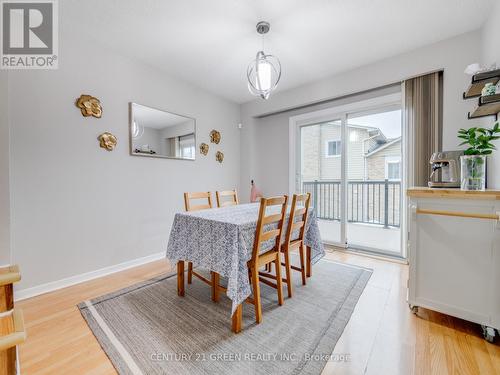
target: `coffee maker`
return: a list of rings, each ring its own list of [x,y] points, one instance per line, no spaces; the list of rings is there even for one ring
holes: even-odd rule
[[[432,155],[429,162],[431,165],[432,172],[429,179],[428,186],[432,188],[459,188],[461,183],[460,156],[465,153],[462,151],[443,151],[434,153]]]

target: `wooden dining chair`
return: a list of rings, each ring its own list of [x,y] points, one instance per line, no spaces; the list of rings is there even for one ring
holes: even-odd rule
[[[253,304],[255,308],[256,322],[258,324],[262,322],[262,312],[260,290],[260,282],[277,289],[278,301],[279,306],[283,304],[282,280],[280,272],[281,257],[280,252],[281,238],[288,198],[286,195],[272,198],[261,198],[260,208],[255,235],[252,257],[247,263],[253,292],[253,297],[249,297],[246,302]],[[260,275],[259,268],[273,261],[276,267],[276,272],[275,283]],[[274,240],[274,245],[271,249],[261,253],[262,243]],[[279,213],[271,214],[266,216],[267,207],[280,206],[281,208]],[[278,226],[273,229],[269,229],[269,224],[274,224]]]
[[[190,211],[194,211],[213,208],[212,203],[211,192],[185,192],[184,194],[185,210],[189,212]],[[194,271],[192,262],[188,261],[188,275],[187,280],[188,284],[192,284],[192,277],[194,276],[211,286],[212,292],[212,300],[216,302],[218,301],[218,289],[219,281],[220,277],[218,273],[211,271],[211,278],[210,280],[206,278],[202,275]],[[200,200],[205,201],[206,199],[206,203],[199,203]],[[195,200],[199,202],[194,204],[191,202]]]
[[[212,208],[212,201],[210,192],[184,192],[185,211],[193,211]],[[204,204],[199,203],[194,205],[190,202],[194,200],[205,200],[208,202]]]
[[[227,191],[216,191],[216,195],[217,205],[219,207],[223,207],[237,205],[239,204],[238,198],[236,190],[231,190]],[[227,197],[231,197],[228,200]]]
[[[302,284],[306,286],[306,271],[305,246],[304,241],[310,203],[310,193],[305,194],[294,194],[292,200],[287,229],[284,242],[281,246],[281,251],[284,255],[284,263],[280,263],[285,267],[285,277],[283,280],[287,283],[288,297],[292,298],[292,281],[291,272],[292,270],[301,272],[302,280]],[[295,266],[290,264],[290,252],[294,250],[298,250],[300,261],[300,267]],[[293,238],[294,233],[298,231],[299,233],[297,238]]]

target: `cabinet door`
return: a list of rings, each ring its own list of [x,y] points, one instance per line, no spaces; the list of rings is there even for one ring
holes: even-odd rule
[[[413,216],[416,223],[413,227],[417,234],[411,236],[416,242],[413,246],[415,253],[412,257],[414,262],[414,294],[416,304],[479,323],[485,324],[490,322],[492,309],[491,290],[493,251],[498,231],[494,220],[422,214],[418,214]],[[423,209],[475,213],[495,213],[494,203],[450,199],[446,200],[423,199],[417,201],[417,207]]]

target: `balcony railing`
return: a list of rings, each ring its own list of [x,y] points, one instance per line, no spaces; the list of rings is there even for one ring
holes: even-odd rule
[[[347,221],[353,223],[362,223],[382,225],[387,228],[390,227],[400,227],[401,193],[401,185],[400,181],[379,180],[370,180],[366,181],[349,181],[347,188]],[[316,210],[317,218],[325,220],[335,220],[340,221],[341,213],[340,205],[342,196],[341,191],[341,180],[323,180],[319,181],[311,181],[303,182],[303,193],[311,192],[312,204]]]

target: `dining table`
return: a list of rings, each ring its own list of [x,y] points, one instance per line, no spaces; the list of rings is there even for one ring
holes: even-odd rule
[[[251,259],[259,211],[260,203],[250,203],[188,212],[180,212],[175,214],[167,247],[166,258],[173,264],[177,264],[177,287],[179,296],[184,296],[184,261],[192,262],[193,266],[197,268],[218,273],[222,277],[227,279],[226,295],[232,302],[231,314],[233,331],[237,333],[242,329],[242,304],[252,293],[247,263]],[[312,272],[312,265],[319,261],[325,253],[314,208],[310,207],[306,224],[304,243],[306,247],[306,275],[311,278]],[[289,216],[290,206],[288,206],[281,236],[284,241]],[[275,245],[274,239],[262,245],[262,252],[269,250]],[[298,236],[298,231],[293,237]],[[265,230],[274,229],[270,227]]]

